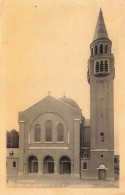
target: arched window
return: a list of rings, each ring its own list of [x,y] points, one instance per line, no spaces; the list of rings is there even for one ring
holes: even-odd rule
[[[96,63],[95,72],[99,72],[99,62],[97,61]]]
[[[13,150],[10,154],[10,156],[13,156],[14,155]]]
[[[109,51],[111,54],[111,48],[110,46]]]
[[[108,63],[106,59],[105,62],[105,71],[108,72]]]
[[[100,64],[100,72],[103,72],[103,61],[101,61]]]
[[[46,133],[46,140],[47,142],[51,142],[52,140],[52,121],[48,120],[50,121],[47,121],[45,125]]]
[[[91,50],[91,56],[93,56],[93,47]]]
[[[34,142],[40,142],[41,132],[41,128],[39,124],[36,124],[34,128]]]
[[[83,169],[87,169],[87,163],[85,161],[83,164]]]
[[[16,167],[16,163],[17,162],[13,161],[13,167]]]
[[[97,44],[95,47],[95,54],[97,54]]]
[[[104,142],[104,133],[102,131],[100,134],[100,142]]]
[[[100,53],[103,53],[103,44],[101,44],[100,47]]]
[[[64,128],[63,124],[59,123],[61,124],[58,124],[57,129],[58,141],[63,141],[64,139]]]
[[[106,43],[105,48],[105,53],[109,52],[108,51],[108,45]]]

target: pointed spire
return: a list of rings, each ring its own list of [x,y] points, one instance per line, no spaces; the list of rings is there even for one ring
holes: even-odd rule
[[[108,38],[108,36],[106,28],[103,17],[103,14],[101,9],[100,7],[100,11],[97,23],[94,35],[93,41],[94,41],[101,38]]]

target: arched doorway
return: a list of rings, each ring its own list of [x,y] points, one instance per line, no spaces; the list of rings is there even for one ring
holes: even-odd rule
[[[106,171],[107,169],[104,164],[100,164],[102,165],[99,165],[98,169],[97,167],[98,171],[98,179],[101,180],[106,180]]]
[[[38,171],[38,159],[34,156],[30,156],[28,160],[28,172],[33,173],[39,172]]]
[[[44,158],[44,164],[43,169],[43,173],[47,173],[50,174],[54,173],[54,161],[52,157],[50,156],[48,156]]]
[[[63,156],[60,160],[60,174],[70,174],[71,172],[71,164],[70,160],[67,156]]]

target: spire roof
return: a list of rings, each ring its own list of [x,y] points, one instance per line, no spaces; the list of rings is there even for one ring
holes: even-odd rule
[[[104,21],[102,10],[100,8],[100,13],[99,14],[97,23],[94,35],[93,41],[94,41],[101,38],[108,38],[108,36],[106,28]]]

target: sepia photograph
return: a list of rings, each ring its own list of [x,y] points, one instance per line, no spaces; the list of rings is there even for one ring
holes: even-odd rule
[[[91,190],[93,189],[96,195],[101,194],[121,195],[125,193],[124,148],[124,121],[125,109],[124,97],[125,93],[124,86],[124,78],[125,64],[124,54],[125,40],[124,36],[125,30],[125,0],[97,0],[93,1],[89,0],[7,0],[0,0],[0,7],[1,39],[1,72],[0,70],[1,83],[0,87],[1,93],[1,134],[0,149],[2,161],[0,166],[2,171],[0,174],[1,178],[0,185],[1,187],[0,194],[16,195],[21,194],[37,194],[41,193],[52,194],[92,194]]]

